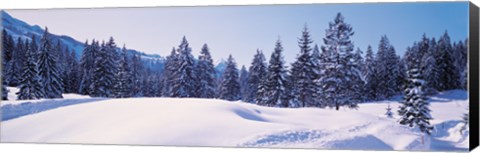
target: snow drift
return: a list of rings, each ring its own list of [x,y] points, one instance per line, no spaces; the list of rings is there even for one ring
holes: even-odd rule
[[[112,144],[159,145],[196,146],[256,147],[302,148],[341,149],[398,150],[439,150],[466,151],[468,147],[468,134],[459,134],[458,127],[464,123],[459,122],[468,104],[467,98],[458,97],[458,90],[448,93],[443,93],[433,99],[439,99],[443,101],[431,103],[432,115],[435,119],[431,122],[437,128],[432,136],[426,136],[422,142],[422,134],[416,130],[397,124],[397,115],[392,119],[385,116],[385,110],[389,101],[361,104],[359,110],[342,109],[338,111],[330,109],[306,108],[276,108],[264,107],[241,102],[232,102],[210,99],[166,98],[143,98],[107,99],[72,105],[64,106],[4,121],[1,125],[1,142],[65,143]],[[393,101],[389,103],[396,113],[399,104]],[[24,103],[10,103],[10,106],[21,105]],[[37,103],[50,102],[46,100]],[[3,104],[2,111],[6,108]],[[448,99],[453,96],[457,97]]]

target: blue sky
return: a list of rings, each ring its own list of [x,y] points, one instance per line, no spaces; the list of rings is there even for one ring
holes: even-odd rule
[[[249,65],[257,48],[263,50],[268,60],[273,49],[275,41],[280,38],[285,49],[284,54],[287,63],[293,62],[298,52],[297,40],[305,23],[308,25],[314,42],[321,46],[325,30],[338,12],[343,14],[346,22],[352,25],[355,34],[352,38],[356,46],[365,51],[368,45],[372,45],[375,52],[381,35],[387,35],[399,55],[403,55],[405,49],[415,41],[419,40],[424,32],[429,37],[439,37],[447,30],[452,40],[457,41],[466,39],[468,35],[468,2],[425,2],[423,3],[370,3],[348,4],[272,5],[242,6],[179,7],[139,8],[80,9],[28,10],[8,10],[11,15],[33,25],[48,26],[52,33],[71,36],[83,43],[87,39],[108,39],[111,35],[115,38],[118,45],[126,44],[127,48],[136,49],[148,53],[167,55],[173,46],[178,46],[182,37],[186,36],[193,50],[193,54],[197,56],[203,43],[208,43],[215,61],[228,58],[228,54],[232,54],[239,65]]]

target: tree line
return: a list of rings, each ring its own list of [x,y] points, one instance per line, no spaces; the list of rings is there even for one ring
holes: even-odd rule
[[[217,75],[208,44],[203,44],[199,56],[195,58],[186,37],[182,38],[179,46],[173,47],[171,52],[165,59],[162,71],[155,71],[148,67],[139,54],[128,54],[125,46],[120,49],[112,38],[105,42],[94,40],[85,42],[81,57],[77,57],[73,50],[69,49],[58,40],[51,40],[47,27],[39,42],[34,36],[28,39],[19,38],[15,41],[4,29],[2,35],[3,45],[2,98],[7,99],[6,86],[20,87],[20,91],[17,95],[19,99],[62,98],[62,93],[75,93],[99,97],[123,98],[132,97],[172,97],[195,98],[217,98],[232,101],[242,100],[242,101],[270,107],[314,107],[339,109],[340,107],[355,108],[362,102],[385,99],[402,93],[409,85],[409,75],[423,78],[425,82],[422,86],[426,94],[453,89],[467,89],[467,40],[452,43],[447,32],[437,41],[424,35],[421,40],[408,47],[403,57],[397,55],[387,36],[382,36],[376,52],[369,45],[365,53],[359,48],[355,48],[351,38],[354,34],[353,29],[339,12],[327,28],[321,45],[314,44],[308,27],[305,25],[298,39],[299,52],[294,62],[289,65],[283,59],[283,42],[279,39],[272,45],[273,51],[268,62],[261,50],[257,50],[249,67],[243,66],[239,69],[233,56],[228,57],[225,69],[221,75]],[[419,74],[408,74],[412,71]]]

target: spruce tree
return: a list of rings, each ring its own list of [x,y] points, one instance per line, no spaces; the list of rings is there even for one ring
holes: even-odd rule
[[[28,47],[25,54],[27,59],[24,61],[22,73],[19,87],[20,89],[18,93],[15,93],[18,95],[17,99],[22,100],[38,99],[46,97],[45,96],[44,89],[42,86],[40,78],[37,67],[37,62],[35,57],[36,55],[32,48]],[[25,43],[28,44],[28,41]]]
[[[196,97],[195,93],[196,89],[195,90],[196,82],[196,75],[194,71],[195,63],[193,55],[191,53],[191,49],[187,40],[185,36],[184,36],[181,43],[178,48],[178,50],[177,61],[176,66],[178,66],[174,72],[173,73],[173,83],[171,84],[172,88],[172,96],[175,97]]]
[[[142,89],[145,87],[145,84],[143,84],[143,80],[145,72],[145,67],[140,55],[138,54],[134,54],[136,55],[133,55],[131,60],[132,64],[132,68],[131,68],[133,87],[132,92],[132,96],[135,97],[143,97],[145,93],[144,93]]]
[[[80,69],[78,61],[76,55],[75,51],[71,50],[71,51],[67,53],[67,64],[68,70],[66,73],[66,81],[64,81],[65,87],[65,92],[68,93],[78,93],[79,85],[80,81],[79,70]]]
[[[233,101],[240,100],[241,96],[240,98],[240,83],[238,82],[239,76],[237,67],[232,55],[229,55],[227,62],[227,65],[222,76],[222,81],[220,85],[219,96],[220,99],[228,100],[229,101]]]
[[[390,106],[390,105],[389,103],[386,109],[388,111],[384,114],[389,118],[393,118],[393,114],[392,109]]]
[[[198,81],[199,85],[197,89],[196,89],[198,92],[197,96],[200,98],[213,98],[217,97],[216,90],[217,89],[215,77],[216,74],[211,55],[207,44],[204,44],[201,50],[201,52],[198,58],[198,63],[195,70],[199,80]],[[173,66],[172,69],[174,68]]]
[[[445,32],[443,36],[439,39],[437,46],[437,51],[439,55],[437,55],[438,59],[436,65],[438,66],[439,74],[440,74],[439,79],[439,83],[438,90],[443,91],[447,90],[458,89],[460,86],[460,76],[462,76],[458,73],[460,72],[455,64],[456,63],[455,58],[451,44],[450,38],[447,32]]]
[[[350,38],[354,33],[351,26],[344,22],[344,18],[339,12],[333,22],[329,23],[329,27],[326,31],[326,35],[324,39],[324,46],[321,48],[327,57],[323,61],[324,72],[319,80],[316,80],[321,84],[320,88],[323,93],[321,99],[326,104],[321,104],[337,110],[343,106],[351,108],[355,108],[358,107],[357,103],[361,100],[357,98],[360,92],[358,88],[361,79],[360,68],[358,64],[354,62],[354,55],[353,50],[354,46]]]
[[[115,74],[115,78],[113,90],[113,94],[115,98],[122,98],[131,97],[131,93],[132,85],[133,85],[131,77],[130,66],[128,63],[127,48],[126,50],[125,45],[122,49],[121,53],[121,57],[119,61],[118,62],[117,73]]]
[[[90,90],[89,90],[92,83],[93,71],[96,54],[95,40],[92,40],[91,44],[88,44],[88,41],[85,42],[84,47],[80,61],[80,66],[79,71],[81,79],[79,85],[78,93],[88,95],[90,94]]]
[[[266,60],[264,55],[261,51],[257,49],[256,54],[255,54],[250,67],[249,66],[248,86],[248,93],[246,93],[246,97],[245,101],[248,102],[253,103],[257,103],[257,97],[261,99],[261,96],[257,96],[258,90],[260,89],[260,85],[264,83],[263,82],[267,72],[267,67]]]
[[[245,66],[242,66],[241,71],[240,69],[240,74],[239,81],[241,89],[241,97],[242,101],[246,101],[247,99],[247,97],[246,97],[249,92],[248,89],[249,91],[248,84],[248,71],[247,71]]]
[[[165,68],[163,72],[163,76],[162,80],[163,84],[162,95],[165,97],[171,97],[172,95],[171,85],[173,84],[173,74],[177,67],[176,68],[177,58],[177,54],[175,48],[173,47],[170,55],[166,57],[165,66]]]
[[[297,57],[296,61],[292,65],[292,69],[291,71],[293,84],[295,89],[292,94],[296,97],[293,98],[298,101],[302,107],[312,107],[319,106],[314,95],[316,95],[317,87],[314,83],[315,78],[316,80],[317,73],[316,64],[313,60],[311,50],[312,52],[311,44],[314,40],[311,40],[309,31],[306,25],[303,30],[302,35],[298,41],[298,45],[300,48],[300,52]]]
[[[12,79],[11,76],[12,74],[8,72],[11,70],[11,66],[14,65],[12,60],[15,46],[15,44],[11,35],[9,35],[5,29],[5,27],[2,31],[2,45],[1,49],[2,53],[2,82],[6,85],[11,85],[9,81]],[[2,91],[6,91],[8,90],[4,90]]]
[[[430,114],[429,103],[426,98],[423,92],[424,81],[421,74],[419,66],[418,66],[420,61],[416,60],[418,64],[415,66],[409,68],[408,73],[408,79],[404,93],[404,97],[398,112],[401,117],[400,124],[404,125],[408,125],[410,127],[418,127],[420,131],[425,133],[430,134],[433,129],[429,122],[432,118]]]
[[[2,100],[8,100],[8,91],[6,87],[7,86],[6,77],[7,77],[5,68],[6,69],[8,65],[7,58],[8,56],[12,56],[7,54],[11,54],[11,50],[9,50],[8,37],[8,35],[5,29],[3,29],[2,32],[2,52],[1,56],[2,66],[1,76],[2,86]]]
[[[289,107],[289,100],[288,100],[286,87],[287,83],[286,77],[287,73],[284,66],[284,61],[282,53],[283,52],[283,48],[280,40],[277,40],[274,51],[271,56],[268,67],[267,74],[264,82],[265,90],[263,97],[263,100],[258,103],[261,105],[272,107],[276,106],[277,107]]]
[[[423,37],[422,41],[428,41],[428,47],[427,52],[423,55],[422,60],[421,67],[423,74],[423,78],[426,80],[425,91],[426,94],[433,94],[437,92],[437,91],[436,87],[439,80],[440,75],[436,65],[437,64],[437,60],[435,55],[437,51],[436,46],[436,42],[434,38],[425,40]],[[421,42],[423,43],[427,43],[427,42]]]
[[[366,52],[364,68],[363,69],[363,73],[365,80],[365,84],[364,88],[365,94],[368,100],[378,100],[379,97],[378,92],[378,83],[379,81],[377,67],[374,54],[371,46],[369,45]]]
[[[100,49],[97,53],[94,63],[94,68],[91,87],[92,91],[91,95],[95,97],[113,97],[113,85],[115,77],[115,73],[114,69],[115,69],[114,55],[116,51],[116,45],[112,37],[111,37],[107,43],[102,43]]]
[[[41,78],[41,83],[43,88],[44,94],[44,98],[63,98],[62,94],[63,88],[62,81],[59,75],[58,67],[57,58],[53,52],[53,48],[52,50],[50,35],[47,28],[45,28],[45,31],[41,39],[41,45],[38,52],[38,62],[39,74]]]
[[[376,56],[377,70],[379,79],[378,82],[379,93],[380,99],[387,98],[399,94],[402,88],[402,83],[404,80],[404,74],[402,74],[401,69],[400,57],[396,55],[394,47],[390,43],[389,39],[385,36],[382,36],[379,44],[378,51]]]

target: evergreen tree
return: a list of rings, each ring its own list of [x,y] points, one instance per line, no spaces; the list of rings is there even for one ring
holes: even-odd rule
[[[264,84],[261,82],[263,82],[267,72],[267,67],[266,60],[264,55],[261,51],[257,49],[257,50],[256,54],[255,54],[250,67],[249,66],[248,86],[248,93],[246,93],[246,97],[245,101],[248,102],[253,103],[257,101],[257,97],[259,98],[262,96],[257,96],[258,91],[260,88],[260,84]]]
[[[62,93],[63,90],[62,81],[59,75],[57,59],[56,55],[52,51],[50,35],[47,28],[45,28],[45,31],[41,39],[41,45],[38,52],[38,62],[39,74],[41,78],[41,82],[43,89],[44,94],[44,98],[63,98]]]
[[[24,62],[24,66],[22,72],[20,84],[19,86],[20,90],[17,94],[19,100],[24,100],[37,99],[44,98],[44,91],[43,93],[44,88],[42,86],[40,78],[37,67],[37,62],[35,57],[36,55],[32,48],[28,47],[25,54],[27,58]],[[28,44],[28,41],[25,43]]]
[[[79,64],[75,53],[73,50],[70,52],[68,52],[67,57],[67,64],[68,70],[66,73],[66,82],[64,79],[65,88],[65,92],[68,93],[78,93],[80,80],[79,71]]]
[[[418,65],[411,67],[408,71],[408,79],[405,91],[404,92],[404,99],[401,103],[401,105],[398,112],[401,117],[400,124],[405,125],[412,127],[419,127],[420,131],[425,133],[430,134],[433,129],[429,122],[432,118],[430,114],[429,104],[427,101],[425,96],[423,92],[424,80],[420,77],[422,76],[420,72],[419,65],[420,60],[416,60]]]
[[[222,76],[222,81],[220,85],[219,96],[220,99],[228,100],[229,101],[233,101],[240,100],[241,96],[240,98],[240,84],[238,81],[239,77],[238,70],[236,64],[236,63],[231,55],[229,55],[229,57],[227,61],[227,65]]]
[[[18,65],[19,70],[15,73],[19,75],[20,75],[22,71],[24,62],[26,59],[26,55],[27,45],[26,45],[21,37],[18,37],[15,49],[15,56],[14,56],[16,63],[14,64]],[[20,78],[17,79],[20,80]]]
[[[439,55],[437,55],[438,59],[436,65],[438,66],[439,74],[440,74],[439,79],[439,85],[437,89],[441,91],[455,89],[459,88],[460,84],[460,76],[462,76],[458,73],[460,72],[457,68],[455,64],[456,63],[451,44],[450,39],[450,38],[447,32],[445,32],[443,36],[439,39],[437,46],[437,51]]]
[[[213,98],[217,97],[216,90],[217,89],[215,77],[216,74],[211,55],[207,44],[204,44],[201,50],[201,52],[198,58],[198,63],[196,66],[196,73],[198,77],[198,81],[199,85],[197,89],[196,89],[198,92],[197,96],[200,98]]]
[[[20,72],[22,69],[22,67],[17,63],[22,62],[21,59],[17,58],[20,53],[16,50],[14,50],[13,54],[13,58],[8,63],[6,66],[6,76],[5,80],[6,80],[8,86],[15,86],[15,87],[19,85],[20,76]]]
[[[171,85],[173,82],[173,74],[177,67],[176,65],[177,61],[177,54],[175,48],[173,48],[170,55],[166,57],[165,66],[165,68],[163,72],[163,79],[162,77],[163,87],[162,92],[163,96],[167,97],[171,97],[172,95]]]
[[[387,36],[382,36],[378,49],[376,57],[376,67],[378,74],[379,79],[378,82],[378,88],[380,99],[387,98],[395,95],[400,93],[404,79],[401,71],[400,57],[396,55],[395,50],[392,45],[391,45]]]
[[[2,82],[4,86],[10,85],[10,82],[8,82],[12,79],[10,75],[12,75],[13,74],[8,72],[11,71],[11,66],[14,65],[12,61],[13,57],[14,48],[15,44],[11,35],[10,36],[4,28],[2,31],[2,45],[1,49],[2,53]],[[3,92],[2,94],[6,96],[8,91],[7,92],[6,87],[2,87],[2,89],[4,88],[6,89],[1,91]]]
[[[368,100],[378,100],[379,96],[378,85],[379,80],[378,74],[377,67],[374,54],[371,46],[369,45],[366,52],[365,63],[363,70],[364,70],[363,74],[365,79],[365,88],[364,86],[365,96],[366,96]]]
[[[239,81],[241,89],[241,97],[242,101],[246,101],[247,97],[246,97],[249,91],[247,90],[249,90],[248,85],[248,71],[247,71],[245,66],[242,66],[241,70],[240,71],[240,76]]]
[[[365,61],[362,55],[363,53],[363,51],[359,48],[357,48],[353,56],[354,63],[357,63],[360,68],[361,72],[362,72],[366,71],[364,70],[365,66],[364,67]]]
[[[142,79],[144,78],[145,71],[145,67],[143,61],[142,63],[141,56],[137,54],[135,56],[134,54],[131,60],[132,62],[132,68],[131,68],[133,87],[132,92],[132,96],[135,97],[143,97],[145,93],[144,94],[142,89],[145,87],[145,86]]]
[[[92,91],[91,95],[95,97],[113,97],[113,85],[115,77],[115,73],[114,69],[115,69],[114,55],[116,51],[116,44],[111,36],[107,43],[102,43],[100,49],[97,53],[94,63],[94,68],[91,87]]]
[[[15,45],[12,36],[8,34],[5,28],[2,31],[2,45],[3,59],[4,60],[7,62],[10,62],[13,57],[14,47]]]
[[[8,72],[13,64],[12,59],[13,58],[14,46],[15,44],[11,35],[9,35],[5,29],[5,27],[2,31],[2,39],[1,37],[2,43],[1,49],[2,53],[2,73],[1,77],[2,81],[2,100],[7,100],[8,98],[8,92],[9,92],[5,86],[10,85],[9,79],[10,81],[11,79],[11,73],[8,73]]]
[[[327,57],[323,61],[324,72],[319,80],[317,80],[321,85],[322,96],[321,99],[326,104],[322,104],[337,110],[342,106],[353,108],[359,107],[356,105],[360,100],[357,95],[361,94],[358,87],[364,83],[360,84],[359,83],[361,79],[360,68],[358,64],[354,62],[353,44],[350,39],[350,38],[354,33],[351,26],[344,22],[344,18],[339,12],[333,22],[329,23],[329,27],[326,31],[326,36],[324,39],[324,45],[322,49]]]
[[[456,57],[456,66],[458,71],[459,71],[460,77],[459,84],[460,82],[459,88],[466,89],[468,84],[467,85],[468,69],[467,70],[468,62],[468,51],[466,41],[464,42],[460,41],[454,45],[454,57]]]
[[[425,40],[425,36],[422,40],[423,44],[427,43],[425,41],[428,41],[428,47],[427,52],[423,55],[421,64],[422,68],[423,76],[426,80],[425,91],[426,94],[433,94],[437,91],[436,87],[439,80],[439,75],[440,77],[439,71],[436,66],[437,60],[435,55],[437,51],[436,46],[436,42],[434,38],[426,40]]]
[[[301,107],[312,107],[319,106],[315,99],[314,95],[316,95],[317,87],[314,83],[315,78],[317,75],[316,62],[315,64],[311,54],[312,49],[310,45],[314,41],[310,39],[310,34],[306,25],[305,26],[302,32],[302,35],[298,42],[300,48],[300,52],[297,57],[296,61],[292,65],[292,69],[291,71],[293,84],[295,89],[292,94],[295,96],[293,99],[299,102]]]
[[[131,97],[131,91],[133,83],[132,82],[130,69],[130,65],[128,65],[128,61],[127,50],[124,45],[121,52],[121,57],[119,61],[118,62],[119,66],[116,68],[118,69],[116,74],[115,75],[115,79],[114,83],[113,92],[114,97],[118,98],[122,98]]]
[[[195,87],[196,83],[196,75],[194,71],[195,63],[193,55],[191,53],[191,49],[187,40],[184,36],[180,45],[179,45],[176,65],[178,66],[174,72],[173,75],[173,84],[171,84],[173,97],[196,97],[195,93],[196,91]]]
[[[390,105],[389,103],[386,109],[387,111],[385,115],[389,118],[393,118],[393,114],[392,109],[390,106]]]
[[[271,107],[275,106],[278,107],[289,107],[289,102],[287,98],[286,88],[287,82],[286,77],[287,73],[284,66],[284,60],[282,54],[283,48],[280,40],[277,40],[274,51],[271,56],[268,67],[267,75],[264,82],[265,90],[262,100],[258,104]]]
[[[92,83],[93,71],[94,67],[94,63],[96,55],[96,49],[95,44],[96,44],[95,40],[92,40],[91,44],[89,46],[88,41],[85,42],[84,47],[80,61],[80,66],[79,71],[81,79],[79,86],[78,93],[88,95],[90,95],[90,87]]]

